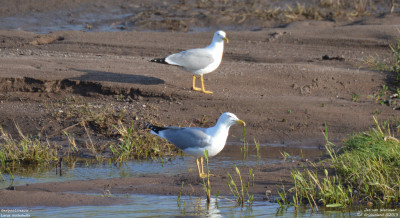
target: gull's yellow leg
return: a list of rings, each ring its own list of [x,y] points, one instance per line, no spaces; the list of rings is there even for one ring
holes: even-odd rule
[[[204,82],[203,75],[201,75],[201,81],[202,89],[201,89],[203,93],[208,94],[210,94],[214,92],[208,91],[206,91],[204,87]]]
[[[197,88],[195,85],[196,77],[197,76],[193,75],[193,90],[196,91],[201,91],[202,89],[201,88]]]
[[[198,165],[199,175],[200,178],[206,178],[207,176],[208,175],[204,173],[203,162],[203,157],[200,157],[200,164],[197,158],[196,160]],[[201,168],[200,166],[201,164]]]

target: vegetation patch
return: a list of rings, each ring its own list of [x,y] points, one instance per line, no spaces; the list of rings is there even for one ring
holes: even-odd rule
[[[368,131],[352,135],[340,148],[328,141],[328,134],[325,130],[326,144],[325,146],[330,158],[318,164],[313,164],[315,169],[307,169],[302,172],[297,170],[292,170],[292,176],[294,183],[294,187],[288,190],[293,194],[293,205],[297,207],[301,205],[308,204],[313,208],[318,210],[318,206],[347,208],[351,206],[361,205],[390,206],[394,206],[399,203],[400,195],[400,142],[391,131],[389,121],[380,125],[374,116],[376,127]],[[281,196],[281,201],[287,202],[286,194]],[[323,167],[328,164],[328,168]],[[286,202],[281,205],[287,205]]]
[[[239,189],[234,180],[229,172],[227,173],[229,178],[229,180],[227,184],[230,190],[236,201],[236,205],[239,206],[243,207],[245,203],[246,201],[250,207],[251,206],[254,200],[254,196],[249,194],[248,189],[250,186],[254,186],[254,178],[253,169],[249,168],[249,174],[248,178],[247,183],[242,180],[242,177],[239,168],[235,165],[234,164],[234,168],[240,181],[240,184]]]
[[[73,97],[67,97],[54,103],[47,105],[48,109],[49,115],[53,117],[61,123],[67,123],[71,124],[62,130],[67,132],[76,127],[90,128],[95,133],[103,135],[107,137],[113,136],[116,130],[112,127],[120,121],[128,117],[126,115],[127,111],[124,109],[114,108],[109,105],[105,104],[99,104],[87,102],[82,98]]]
[[[113,154],[115,159],[119,162],[123,162],[132,159],[157,159],[158,157],[173,156],[177,153],[182,153],[173,145],[153,135],[149,132],[145,130],[135,129],[133,123],[127,128],[120,120],[115,128],[118,132],[120,137],[119,139],[119,143],[113,144],[109,146]]]
[[[186,0],[184,1],[170,2],[166,8],[165,4],[151,5],[143,5],[140,11],[132,16],[127,18],[126,22],[122,24],[122,29],[130,28],[129,26],[140,27],[146,29],[154,29],[186,32],[197,27],[205,27],[199,20],[208,19],[212,20],[207,24],[211,25],[215,22],[224,26],[234,26],[237,28],[251,24],[257,23],[261,26],[267,25],[271,22],[283,24],[296,21],[309,20],[328,20],[335,21],[340,20],[351,21],[359,17],[368,16],[375,14],[382,9],[388,12],[394,10],[394,3],[392,3],[390,8],[381,2],[369,0],[355,0],[351,1],[339,0],[292,1],[278,2],[255,0],[249,1],[227,0],[210,0],[206,1],[200,0]]]
[[[122,163],[132,159],[138,159],[143,160],[152,159],[156,159],[164,157],[172,157],[177,154],[181,154],[176,147],[162,140],[141,128],[139,124],[132,122],[138,119],[134,107],[131,113],[127,113],[127,110],[132,108],[110,104],[92,103],[86,101],[82,98],[71,96],[55,102],[46,104],[46,109],[49,117],[55,118],[60,127],[50,131],[46,129],[42,130],[38,135],[24,135],[18,126],[15,124],[18,134],[11,135],[0,127],[0,179],[5,174],[19,174],[29,175],[34,172],[52,170],[57,166],[61,164],[65,166],[72,165],[78,160],[86,159],[92,163],[100,163],[105,161]],[[62,137],[57,137],[55,142],[52,136],[62,133]],[[129,126],[125,123],[131,123]]]
[[[388,62],[381,61],[377,58],[371,57],[364,61],[368,66],[376,70],[382,71],[389,72],[393,78],[391,82],[387,85],[383,85],[381,90],[374,94],[369,97],[372,98],[378,103],[383,105],[385,104],[394,108],[392,109],[400,109],[400,37],[395,44],[389,46],[390,50],[392,53],[392,60]]]
[[[58,155],[56,146],[50,144],[50,142],[41,140],[39,137],[28,136],[24,135],[21,131],[17,126],[18,131],[21,139],[15,139],[9,134],[4,131],[2,127],[0,127],[0,175],[5,172],[12,174],[14,172],[20,167],[35,167],[47,165],[58,161]]]

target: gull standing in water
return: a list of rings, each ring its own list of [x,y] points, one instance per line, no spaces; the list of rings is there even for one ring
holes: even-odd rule
[[[185,153],[196,157],[196,161],[200,177],[204,178],[206,175],[203,168],[203,161],[204,151],[207,150],[209,158],[210,157],[214,156],[221,152],[225,145],[230,127],[235,124],[239,124],[245,127],[245,122],[237,118],[237,116],[231,113],[227,112],[220,116],[215,126],[207,128],[193,127],[162,127],[154,126],[150,124],[145,125],[152,130],[150,132],[167,140]],[[198,162],[200,157],[200,163]]]
[[[181,53],[172,54],[164,58],[160,58],[151,60],[151,62],[155,62],[160,63],[174,65],[184,68],[184,69],[193,73],[193,90],[202,92],[208,94],[213,92],[205,90],[204,86],[204,82],[203,75],[212,72],[218,68],[221,62],[223,54],[224,46],[224,41],[228,42],[229,41],[224,31],[218,30],[220,31],[215,32],[211,44],[204,48],[192,49],[180,52]],[[201,88],[195,87],[196,76],[200,76],[201,82]]]

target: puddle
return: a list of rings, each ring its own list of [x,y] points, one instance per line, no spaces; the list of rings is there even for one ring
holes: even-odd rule
[[[64,167],[62,176],[56,174],[56,169],[52,168],[47,170],[42,170],[27,174],[14,174],[14,181],[12,185],[16,186],[36,183],[49,182],[58,182],[74,180],[105,179],[139,176],[149,174],[163,174],[172,175],[184,172],[188,172],[191,167],[196,172],[195,158],[190,156],[182,156],[169,160],[165,157],[162,161],[139,161],[135,160],[129,161],[119,167],[111,163],[94,164],[89,161],[80,161]],[[241,166],[252,166],[283,162],[282,151],[290,154],[292,159],[315,157],[321,155],[322,151],[315,149],[305,149],[261,146],[260,153],[260,159],[257,158],[255,146],[249,146],[249,156],[243,161],[243,154],[240,150],[241,146],[227,145],[220,154],[210,159],[209,165],[211,173],[215,168],[230,168],[234,165]],[[0,183],[0,189],[8,187],[11,182],[11,176],[7,174],[3,174],[5,181]]]
[[[125,19],[124,18],[133,15],[130,13],[124,13],[116,8],[107,9],[107,13],[103,13],[101,9],[94,7],[87,11],[87,8],[83,7],[79,7],[72,10],[54,10],[41,13],[34,13],[32,12],[20,15],[11,16],[0,19],[0,29],[14,29],[28,31],[44,34],[51,32],[63,30],[88,31],[121,31],[120,26],[113,23],[116,21]],[[49,19],[50,16],[53,19]]]
[[[94,164],[89,161],[80,161],[68,166],[63,167],[63,176],[57,175],[55,168],[47,169],[25,174],[14,174],[14,180],[12,184],[14,186],[46,182],[58,182],[74,180],[105,179],[139,176],[149,174],[163,174],[172,175],[184,172],[188,172],[190,168],[196,171],[195,158],[190,156],[182,156],[169,160],[165,158],[161,161],[139,161],[135,160],[129,161],[119,167],[111,163]],[[215,168],[230,168],[234,165],[241,166],[252,166],[283,162],[283,152],[290,154],[290,159],[307,158],[313,158],[321,155],[323,151],[316,149],[307,149],[261,146],[260,153],[260,158],[257,158],[255,146],[249,145],[249,156],[243,161],[243,154],[240,150],[241,146],[231,145],[227,145],[220,154],[210,159],[209,165],[211,173]],[[7,174],[3,174],[4,181],[0,183],[0,189],[10,186],[11,180],[11,176]]]
[[[188,156],[182,156],[170,161],[166,160],[162,163],[158,161],[129,161],[124,165],[120,166],[116,166],[113,164],[87,164],[85,161],[77,162],[74,167],[64,167],[62,176],[56,174],[56,169],[54,168],[46,172],[35,172],[26,176],[22,175],[14,175],[14,181],[12,185],[16,186],[36,183],[49,182],[59,182],[73,180],[105,179],[129,177],[133,177],[148,174],[163,174],[172,175],[183,172],[188,172],[191,167],[194,171],[196,168],[195,159]],[[242,167],[243,165],[250,166],[257,164],[257,160],[249,160],[244,162],[240,160],[234,161],[227,157],[220,157],[218,158],[213,158],[213,161],[209,165],[211,171],[217,167],[225,166],[227,167],[231,167],[235,164]],[[0,189],[8,187],[11,183],[9,174],[4,174],[3,176],[6,181],[4,182],[0,182]],[[268,163],[277,162],[280,160],[268,160],[268,161]],[[267,163],[267,161],[259,161],[260,164]]]

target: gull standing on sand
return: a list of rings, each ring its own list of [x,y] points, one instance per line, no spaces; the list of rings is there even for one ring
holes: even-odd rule
[[[237,116],[231,113],[226,112],[219,117],[215,126],[207,128],[193,127],[162,127],[154,126],[150,124],[145,125],[152,130],[150,132],[167,140],[185,153],[196,157],[196,161],[199,175],[203,179],[206,175],[203,168],[203,161],[204,151],[207,150],[209,158],[216,155],[224,148],[228,135],[229,129],[233,124],[238,124],[245,126],[245,122],[237,118]],[[200,164],[199,161],[199,156],[200,158]]]
[[[229,41],[224,31],[218,30],[214,35],[211,44],[204,48],[192,49],[180,52],[181,53],[172,54],[164,58],[154,59],[150,62],[154,62],[179,66],[193,73],[193,90],[202,92],[208,94],[213,93],[210,91],[205,91],[204,84],[203,75],[212,72],[218,68],[221,62],[223,54],[224,45],[224,41],[228,42]],[[195,87],[196,76],[200,76],[201,80],[201,88]]]

